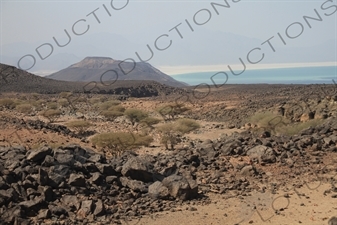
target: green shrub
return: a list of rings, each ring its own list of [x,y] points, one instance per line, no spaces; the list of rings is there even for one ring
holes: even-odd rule
[[[124,114],[131,122],[133,125],[135,122],[139,122],[144,119],[148,117],[148,113],[145,112],[141,110],[137,109],[128,109],[126,110],[125,110]]]
[[[116,133],[110,132],[112,133],[105,133],[99,134],[93,137],[91,141],[95,145],[102,148],[106,148],[113,154],[120,153],[126,150],[127,149],[134,148],[142,146],[147,146],[153,141],[152,137],[146,136],[142,136],[138,134],[133,133],[119,132],[114,132]]]
[[[61,113],[59,110],[49,109],[50,110],[43,111],[41,114],[41,115],[49,120],[49,122],[53,123],[54,122],[60,117]]]
[[[32,111],[32,105],[30,104],[25,103],[27,104],[21,104],[16,106],[17,111],[21,113],[28,114],[30,114]]]

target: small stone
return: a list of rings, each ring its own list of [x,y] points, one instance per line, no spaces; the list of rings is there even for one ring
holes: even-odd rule
[[[193,207],[189,207],[189,209],[187,210],[192,211],[197,211],[197,208]]]

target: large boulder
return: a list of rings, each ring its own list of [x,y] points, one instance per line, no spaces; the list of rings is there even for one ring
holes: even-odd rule
[[[272,163],[276,162],[276,155],[273,149],[272,148],[261,145],[259,145],[247,151],[247,155],[252,159],[257,159],[261,162]]]
[[[152,182],[153,180],[153,175],[150,171],[149,173],[149,162],[142,158],[136,157],[132,157],[128,159],[128,160],[123,166],[121,172],[123,175],[124,176],[132,178],[130,179],[139,180],[145,182]]]
[[[64,165],[55,165],[50,167],[48,175],[49,175],[49,185],[53,187],[58,187],[59,184],[64,180],[66,176],[69,172],[70,168],[68,166]]]
[[[169,197],[169,192],[168,188],[163,185],[160,181],[157,181],[155,182],[149,186],[148,191],[150,197],[157,199],[167,199],[168,195]]]
[[[188,178],[174,174],[168,177],[164,178],[162,182],[163,186],[167,187],[168,190],[170,195],[174,198],[178,198],[182,200],[187,200],[196,198],[198,194],[198,186],[195,180],[192,180],[192,178]]]
[[[88,216],[89,214],[93,213],[94,207],[93,201],[91,200],[85,200],[81,202],[81,208],[78,210],[77,215],[78,217],[83,219],[84,218]]]
[[[125,177],[120,177],[120,181],[123,186],[126,187],[130,188],[132,190],[137,192],[141,192],[146,193],[147,191],[147,189],[143,182],[138,180],[132,180]]]
[[[51,154],[52,150],[51,148],[45,146],[37,150],[31,150],[28,155],[27,158],[27,160],[30,160],[35,162],[42,161],[44,160],[46,156]]]

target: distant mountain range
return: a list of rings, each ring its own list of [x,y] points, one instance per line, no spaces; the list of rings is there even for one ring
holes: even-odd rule
[[[111,83],[117,80],[131,80],[154,81],[163,84],[175,87],[181,87],[186,85],[163,73],[149,64],[144,62],[138,62],[115,60],[111,58],[105,57],[87,57],[81,61],[46,77],[48,78],[56,80],[68,81],[85,82],[95,81],[100,82],[104,85],[106,83]]]

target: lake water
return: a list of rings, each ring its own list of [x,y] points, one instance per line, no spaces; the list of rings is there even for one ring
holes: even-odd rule
[[[206,83],[213,86],[213,82],[216,84],[224,84],[225,82],[228,84],[255,84],[259,83],[276,84],[333,84],[332,78],[337,83],[337,66],[326,66],[324,67],[312,67],[290,68],[268,69],[250,70],[248,69],[240,75],[234,76],[229,70],[214,72],[204,72],[183,74],[173,75],[172,77],[177,80],[186,83],[190,85],[197,85],[202,83]],[[229,78],[223,73],[214,76],[217,72],[226,72]],[[213,81],[211,79],[212,75],[213,77]],[[235,73],[239,73],[239,71]]]

